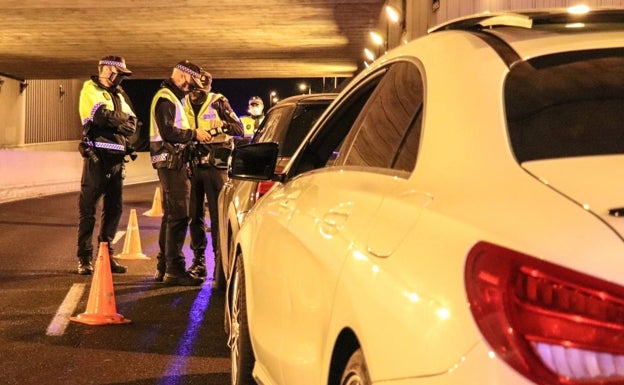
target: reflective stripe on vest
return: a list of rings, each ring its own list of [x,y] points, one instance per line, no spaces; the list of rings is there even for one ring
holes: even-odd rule
[[[120,144],[104,142],[96,141],[85,141],[85,142],[88,146],[93,147],[123,152],[125,153],[125,146]]]

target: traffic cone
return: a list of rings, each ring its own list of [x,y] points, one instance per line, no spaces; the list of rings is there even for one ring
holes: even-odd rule
[[[162,217],[163,215],[161,192],[160,187],[157,187],[155,191],[152,207],[151,209],[143,213],[144,216],[153,217]]]
[[[115,258],[120,259],[151,259],[141,252],[142,250],[137,218],[136,209],[131,209],[129,220],[126,233],[125,238],[123,249],[121,253],[114,256]]]
[[[124,316],[117,313],[116,307],[108,246],[108,242],[100,242],[99,250],[97,260],[95,265],[93,278],[88,300],[86,311],[74,317],[70,317],[70,320],[90,325],[123,324],[129,323],[132,321],[123,317]]]

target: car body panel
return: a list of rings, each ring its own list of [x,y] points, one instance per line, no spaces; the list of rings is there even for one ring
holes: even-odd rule
[[[624,183],[620,178],[624,157],[620,154],[566,157],[519,162],[508,131],[504,90],[509,74],[515,63],[562,51],[622,47],[624,40],[624,29],[583,35],[541,31],[530,33],[502,26],[491,33],[503,38],[518,56],[498,52],[478,33],[450,29],[437,31],[391,51],[354,79],[322,116],[283,172],[284,183],[278,183],[249,213],[235,240],[246,271],[248,314],[252,347],[256,357],[254,374],[261,384],[327,384],[340,350],[354,348],[342,339],[345,332],[353,336],[364,353],[372,384],[441,384],[464,383],[525,385],[535,383],[515,370],[492,350],[472,314],[466,290],[466,260],[476,245],[484,241],[608,282],[624,285],[624,246],[621,219],[607,213],[611,209],[624,207]],[[398,118],[392,106],[410,101],[386,99],[383,87],[401,87],[390,82],[396,68],[422,75],[424,97],[420,137],[413,171],[347,163],[359,151],[355,144],[375,125],[390,130]],[[355,120],[343,119],[348,133],[335,162],[307,164],[327,132],[348,106],[360,86],[380,72],[384,75]],[[388,111],[382,123],[370,118],[373,103]]]

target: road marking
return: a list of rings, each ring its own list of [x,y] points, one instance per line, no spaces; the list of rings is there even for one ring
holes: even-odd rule
[[[85,290],[86,284],[82,283],[78,284],[73,284],[49,325],[47,330],[46,335],[53,336],[58,336],[63,335],[66,328],[73,313]]]

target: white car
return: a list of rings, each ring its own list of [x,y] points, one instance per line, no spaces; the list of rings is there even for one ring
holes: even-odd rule
[[[429,385],[624,384],[624,10],[603,10],[580,14],[559,10],[478,15],[450,22],[384,56],[355,78],[330,105],[282,172],[274,173],[275,146],[265,143],[237,148],[229,161],[232,178],[279,181],[250,211],[235,240],[236,264],[226,298],[232,308],[230,333],[233,384],[296,385],[340,384]]]

